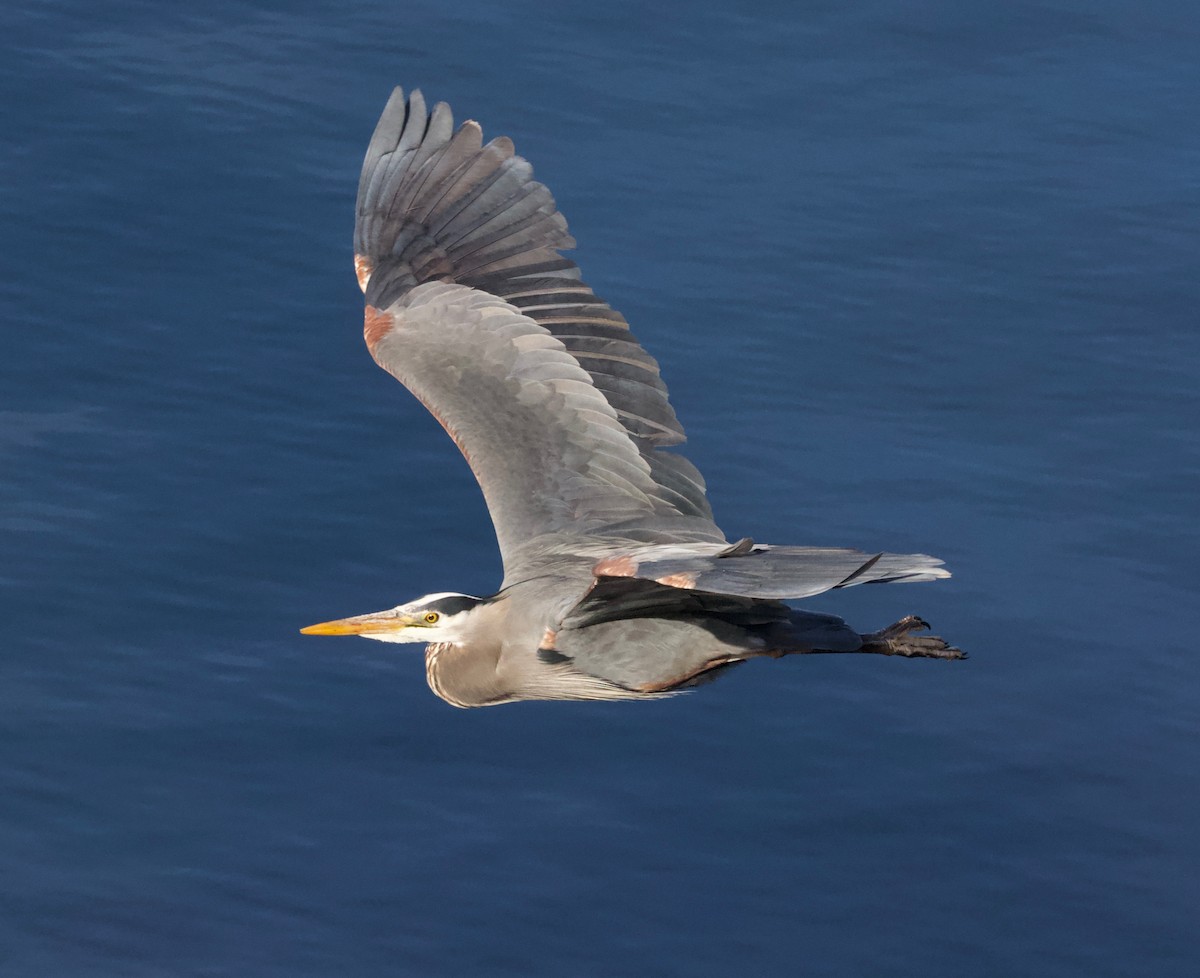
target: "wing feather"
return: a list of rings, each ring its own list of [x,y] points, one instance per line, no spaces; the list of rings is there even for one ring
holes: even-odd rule
[[[760,545],[748,539],[724,548],[711,544],[677,544],[640,547],[617,554],[607,550],[594,569],[599,577],[619,576],[654,581],[682,589],[763,599],[800,599],[835,589],[870,583],[890,583],[931,581],[951,576],[940,559],[923,554],[866,553],[854,549]]]
[[[418,91],[406,99],[398,88],[390,99],[368,147],[358,196],[355,238],[356,262],[368,303],[368,341],[377,360],[410,387],[443,424],[466,455],[484,489],[507,563],[518,544],[546,534],[612,535],[634,541],[656,539],[724,542],[706,499],[703,478],[687,459],[661,450],[686,440],[655,361],[634,338],[625,319],[581,281],[578,267],[559,253],[575,245],[553,198],[506,136],[484,143],[479,126],[470,120],[455,129],[450,108],[439,102],[430,112]],[[485,390],[491,399],[484,409],[463,406],[467,398],[481,398]],[[503,378],[486,356],[506,364]],[[521,425],[538,425],[536,437]]]
[[[668,525],[681,516],[661,494],[651,469],[588,374],[549,331],[502,300],[459,284],[427,283],[414,288],[385,313],[387,326],[375,335],[371,351],[378,363],[405,384],[437,417],[467,458],[483,491],[508,571],[541,538],[568,536],[604,536],[614,526]]]
[[[712,602],[751,601],[798,598],[862,583],[929,580],[949,576],[938,559],[921,554],[871,554],[845,549],[757,546],[747,539],[730,546],[713,521],[703,477],[689,460],[669,449],[686,441],[655,359],[639,344],[624,317],[583,283],[578,267],[561,253],[575,244],[551,194],[505,136],[484,143],[481,128],[470,120],[455,128],[451,110],[442,102],[429,111],[419,91],[406,98],[395,89],[368,145],[356,202],[355,265],[367,300],[366,340],[378,363],[404,383],[443,425],[468,460],[485,495],[505,563],[507,583],[526,568],[561,557],[582,575],[594,574],[607,603],[619,591],[633,601],[677,602],[688,592],[710,612]],[[844,641],[833,628],[792,612],[787,627],[822,643]],[[614,632],[615,649],[629,638]]]

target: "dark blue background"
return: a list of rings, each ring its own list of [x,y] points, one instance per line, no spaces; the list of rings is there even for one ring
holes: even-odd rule
[[[6,5],[0,19],[2,261],[0,391],[0,974],[7,976],[649,975],[1192,976],[1200,972],[1199,630],[1200,196],[1200,16],[1192,4],[909,2],[770,4],[307,3],[56,2]],[[936,585],[854,589],[811,602],[869,628],[916,610],[973,654],[962,665],[831,656],[752,665],[687,698],[647,705],[534,704],[460,713],[429,694],[417,647],[300,638],[298,626],[446,589],[487,593],[500,575],[490,525],[469,471],[433,420],[367,357],[349,251],[358,166],[379,110],[398,82],[514,138],[570,218],[586,279],[623,311],[662,365],[724,529],[766,541],[928,551],[946,558],[956,577]]]

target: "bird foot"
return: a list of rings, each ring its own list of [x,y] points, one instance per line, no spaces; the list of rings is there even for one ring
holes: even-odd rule
[[[950,645],[938,636],[912,634],[916,632],[928,630],[931,626],[918,616],[910,615],[876,632],[863,635],[862,651],[888,655],[897,655],[907,657],[924,657],[948,660],[968,658],[966,653]]]

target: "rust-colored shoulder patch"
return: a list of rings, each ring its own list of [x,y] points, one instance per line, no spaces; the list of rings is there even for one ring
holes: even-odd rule
[[[598,562],[593,568],[593,574],[598,576],[631,577],[635,576],[638,568],[638,562],[631,556],[627,554],[606,558]]]
[[[365,294],[370,277],[374,270],[373,265],[369,258],[364,255],[356,254],[354,261],[356,276],[361,289]]]
[[[692,573],[676,573],[656,579],[657,583],[668,586],[683,589],[694,589],[696,585],[696,575]]]
[[[393,324],[393,317],[389,314],[381,311],[368,304],[365,309],[364,330],[364,338],[367,346],[373,352],[376,346],[391,329]]]
[[[554,650],[557,636],[557,631],[546,627],[543,636],[539,645],[539,649],[546,650]]]

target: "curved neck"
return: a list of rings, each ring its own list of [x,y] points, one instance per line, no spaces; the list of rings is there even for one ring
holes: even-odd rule
[[[500,650],[498,645],[492,648],[474,643],[470,646],[450,643],[435,643],[426,646],[426,676],[429,687],[438,696],[453,706],[464,708],[498,704],[512,699],[512,692],[500,683],[496,667]]]

